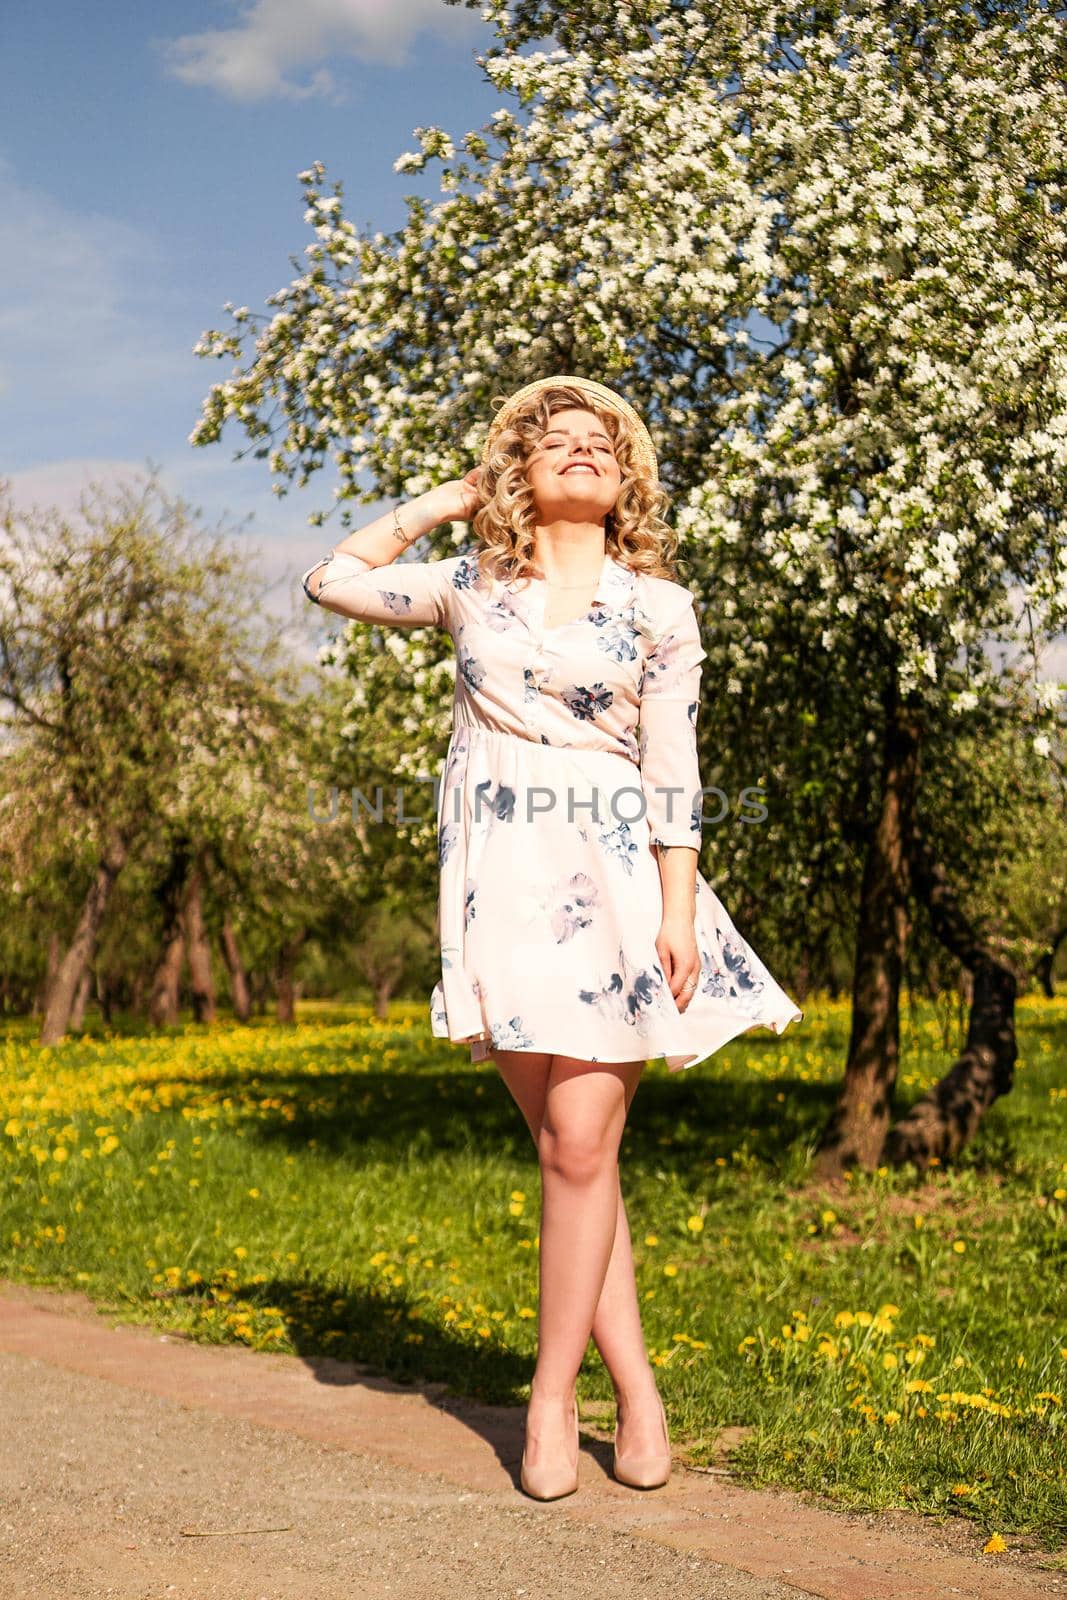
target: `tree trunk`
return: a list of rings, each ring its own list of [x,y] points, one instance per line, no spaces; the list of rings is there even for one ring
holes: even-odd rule
[[[187,847],[178,844],[172,851],[165,877],[155,890],[155,897],[162,907],[163,923],[161,954],[151,984],[148,1012],[151,1026],[158,1027],[178,1024],[180,1008],[179,986],[185,951],[185,933],[182,914],[182,905],[189,869],[189,855]]]
[[[108,840],[82,907],[70,947],[60,963],[49,989],[39,1043],[51,1046],[58,1044],[67,1033],[71,1014],[80,981],[95,948],[99,931],[116,879],[127,859],[128,843],[116,834]]]
[[[45,971],[33,1005],[33,1013],[43,1016],[47,1008],[48,999],[59,968],[61,956],[61,942],[59,933],[53,930],[49,937]]]
[[[396,978],[392,975],[380,978],[375,987],[375,1000],[374,1007],[376,1017],[380,1020],[387,1020],[389,1002],[396,983]]]
[[[192,1006],[194,1018],[198,1023],[211,1024],[216,1018],[216,1004],[209,945],[205,935],[203,919],[203,900],[204,874],[202,863],[198,855],[187,876],[182,913],[182,925],[189,968]]]
[[[909,1161],[924,1171],[934,1157],[944,1166],[973,1138],[982,1116],[995,1099],[1011,1090],[1017,1053],[1013,1010],[1018,986],[1014,974],[988,951],[963,913],[930,846],[913,823],[906,842],[911,884],[928,909],[935,935],[972,976],[973,990],[966,1042],[960,1057],[947,1074],[888,1133],[882,1159],[897,1167]]]
[[[1034,967],[1034,973],[1041,985],[1042,991],[1047,998],[1051,999],[1055,997],[1053,970],[1059,948],[1067,933],[1067,927],[1063,927],[1053,936],[1048,949],[1044,951]]]
[[[220,946],[230,980],[232,1004],[235,1017],[242,1022],[248,1022],[251,1012],[251,1000],[249,986],[229,912],[224,915],[220,935]]]
[[[841,1094],[816,1149],[815,1169],[819,1178],[833,1178],[854,1167],[873,1169],[879,1164],[890,1119],[890,1107],[899,1064],[899,997],[908,925],[905,832],[913,804],[918,765],[919,731],[912,714],[900,704],[895,677],[891,678],[886,698],[880,816],[867,850],[861,890],[854,975],[851,1037]]]
[[[69,1030],[73,1032],[81,1030],[83,1026],[89,998],[91,991],[93,974],[90,966],[86,965],[79,980],[75,994],[68,1024]]]
[[[301,930],[284,942],[278,954],[276,970],[277,1017],[280,1022],[291,1023],[295,1022],[295,998],[293,980],[296,961],[306,936],[306,930]]]
[[[184,957],[184,937],[180,928],[172,929],[165,943],[163,953],[153,977],[149,1003],[149,1020],[152,1026],[159,1027],[177,1024],[180,1010],[179,999],[179,986]]]
[[[252,969],[247,974],[253,1014],[258,1017],[266,1014],[268,997],[270,986],[266,975],[258,969]]]

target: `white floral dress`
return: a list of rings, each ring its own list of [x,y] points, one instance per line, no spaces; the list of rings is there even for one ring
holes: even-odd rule
[[[803,1015],[737,930],[704,877],[697,872],[695,926],[702,971],[688,1007],[679,1011],[654,948],[662,917],[662,887],[654,843],[700,847],[702,806],[696,736],[702,649],[692,595],[676,582],[640,574],[607,553],[592,608],[578,620],[545,629],[546,581],[531,577],[506,583],[480,571],[477,554],[373,567],[361,557],[332,552],[303,574],[303,584],[324,565],[319,604],[348,618],[398,627],[435,626],[449,630],[457,654],[453,725],[437,799],[441,976],[429,999],[432,1033],[470,1047],[471,1061],[483,1061],[493,1047],[612,1062],[665,1058],[671,1072],[692,1066],[754,1026],[780,1033]]]

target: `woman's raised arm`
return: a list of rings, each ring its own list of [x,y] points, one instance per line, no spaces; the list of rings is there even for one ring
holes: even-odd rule
[[[441,522],[471,516],[479,501],[474,482],[480,469],[474,469],[465,479],[445,483],[393,510],[346,537],[302,575],[301,583],[309,600],[339,614],[359,620],[406,627],[430,625],[448,626],[449,588],[453,564],[445,562],[403,562],[394,565],[396,555]]]

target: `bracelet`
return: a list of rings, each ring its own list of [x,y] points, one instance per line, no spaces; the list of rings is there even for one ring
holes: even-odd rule
[[[399,540],[401,544],[407,547],[415,541],[408,539],[399,521],[398,512],[398,506],[394,505],[393,510],[394,536]]]

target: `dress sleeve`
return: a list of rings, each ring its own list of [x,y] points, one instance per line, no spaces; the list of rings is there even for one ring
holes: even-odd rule
[[[341,615],[363,621],[401,627],[432,626],[448,627],[450,623],[450,597],[454,592],[451,580],[454,563],[446,559],[433,562],[392,562],[376,567],[364,558],[349,553],[332,551],[302,574],[301,584],[309,600]],[[308,581],[318,569],[325,567],[317,596],[311,593]]]
[[[683,611],[668,627],[645,660],[640,689],[639,736],[641,780],[653,842],[700,849],[702,800],[698,762],[696,729],[700,695],[701,664],[708,653],[703,649],[692,598],[688,596]]]

